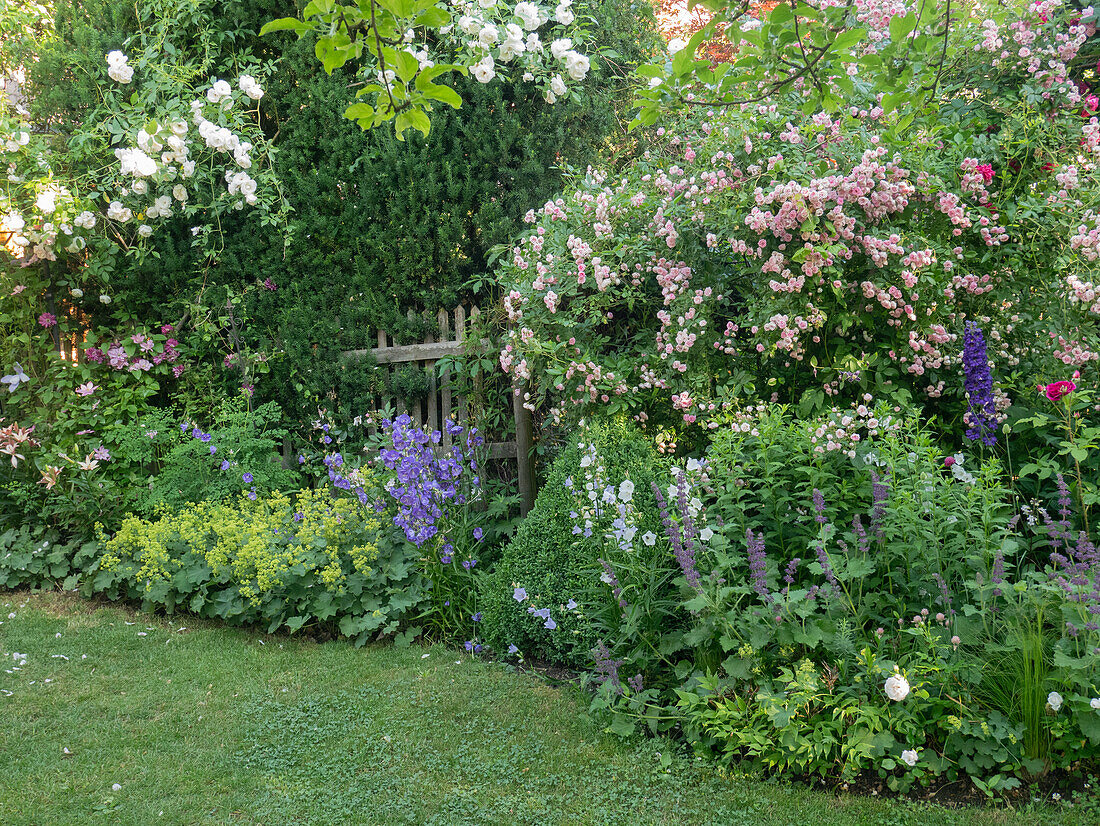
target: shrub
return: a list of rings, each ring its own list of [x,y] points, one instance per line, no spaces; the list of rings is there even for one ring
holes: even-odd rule
[[[335,499],[329,490],[299,492],[295,497],[279,493],[253,500],[242,496],[237,503],[200,503],[151,521],[128,517],[114,537],[101,536],[102,550],[84,583],[85,591],[141,601],[146,608],[182,609],[235,624],[261,622],[273,631],[284,625],[293,632],[308,624],[334,625],[361,645],[373,633],[393,633],[422,598],[423,586],[404,543],[392,541],[375,509],[351,499]]]
[[[570,479],[580,486],[589,444],[594,445],[609,474],[620,480],[630,479],[652,521],[655,512],[649,487],[661,463],[654,442],[628,422],[607,420],[590,422],[555,460],[533,508],[507,546],[491,575],[485,579],[479,601],[484,615],[484,631],[490,644],[501,654],[514,645],[523,655],[578,666],[588,663],[588,652],[596,640],[594,617],[586,611],[568,607],[572,603],[579,605],[584,594],[603,572],[599,562],[602,537],[578,535],[577,501],[566,483]],[[519,587],[527,594],[522,602],[513,597]],[[532,612],[549,610],[549,616],[536,616]]]

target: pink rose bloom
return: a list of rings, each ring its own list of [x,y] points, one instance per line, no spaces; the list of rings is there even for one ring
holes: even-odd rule
[[[57,322],[56,317],[52,314],[48,312],[43,312],[38,318],[38,323],[44,328],[49,328],[55,326]]]
[[[1046,386],[1045,391],[1047,398],[1054,402],[1056,402],[1077,389],[1076,383],[1069,381],[1058,381],[1050,384]]]
[[[983,179],[986,184],[990,183],[994,177],[994,170],[990,164],[983,164],[976,167],[976,172],[982,175]]]

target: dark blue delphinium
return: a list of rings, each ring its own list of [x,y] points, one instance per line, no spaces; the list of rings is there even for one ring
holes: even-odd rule
[[[966,436],[973,441],[981,440],[984,445],[991,446],[997,442],[995,431],[998,421],[996,406],[993,394],[993,385],[985,338],[981,330],[975,322],[969,321],[965,325],[963,354],[964,384],[968,402],[970,418]]]

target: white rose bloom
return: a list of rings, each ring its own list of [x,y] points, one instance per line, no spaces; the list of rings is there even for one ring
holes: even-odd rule
[[[571,39],[565,38],[553,40],[550,47],[551,53],[555,59],[562,59],[562,56],[567,52],[572,49],[573,44]]]
[[[209,90],[207,90],[206,95],[207,100],[213,104],[217,104],[230,97],[232,93],[231,88],[227,81],[221,80],[216,80]]]
[[[192,113],[192,121],[196,126],[200,126],[205,120],[202,112],[204,105],[203,100],[194,100],[190,105]]]
[[[74,288],[70,291],[73,298],[78,299],[82,298],[84,294],[83,293],[82,289],[78,288]]]
[[[556,103],[557,99],[556,95],[551,90],[547,90],[544,95],[544,99],[547,103],[552,105]]]
[[[895,673],[886,680],[884,687],[885,692],[890,699],[896,702],[903,701],[910,691],[910,686],[907,680],[899,673]]]
[[[543,45],[537,33],[532,33],[527,36],[525,44],[527,51],[537,53],[542,51]]]
[[[566,70],[570,77],[576,81],[583,81],[590,69],[590,62],[588,57],[572,50],[564,54],[564,58],[566,65]]]
[[[146,224],[143,224],[138,227],[137,231],[138,235],[144,238],[150,237],[153,233],[152,227]]]
[[[516,5],[514,12],[515,16],[521,19],[522,25],[528,32],[536,29],[540,26],[539,11],[536,5],[530,2],[521,2]]]
[[[56,201],[58,193],[57,190],[48,189],[40,193],[36,199],[36,207],[44,214],[51,214],[55,211],[57,206]]]
[[[119,201],[113,201],[108,205],[107,217],[112,220],[123,220],[122,216],[128,211]]]
[[[251,160],[247,153],[247,150],[243,150],[240,147],[234,154],[234,159],[238,166],[246,170],[251,168],[252,164]]]
[[[253,193],[250,193],[245,196],[245,202],[250,205],[255,205],[258,200],[257,196]]]
[[[499,58],[501,62],[507,63],[525,51],[524,41],[522,39],[508,37],[501,45],[499,51]]]
[[[21,146],[25,146],[29,144],[30,138],[29,132],[24,131],[20,131],[17,142]]]
[[[259,83],[251,75],[241,75],[238,81],[238,85],[241,91],[245,93],[250,98],[254,100],[258,100],[263,97],[264,92]]]
[[[7,232],[17,233],[24,229],[26,225],[25,221],[19,213],[14,212],[10,212],[5,215],[0,223],[0,228]]]
[[[487,56],[478,63],[471,67],[471,71],[477,80],[481,83],[489,83],[496,76],[494,59],[490,56]]]
[[[154,203],[146,212],[147,218],[152,219],[160,217],[170,217],[172,213],[170,196],[166,195],[162,195],[154,199]]]
[[[112,300],[110,296],[106,294],[101,294],[99,297],[99,301],[105,305],[109,305]]]
[[[134,148],[127,149],[117,149],[113,152],[120,163],[120,174],[132,176],[138,178],[151,176],[157,172],[157,162],[140,149]]]
[[[147,153],[160,151],[163,147],[163,143],[155,137],[155,135],[148,132],[143,128],[137,133],[137,141],[139,149]]]
[[[186,161],[181,164],[181,175],[185,178],[191,177],[194,173],[196,165],[194,161]]]
[[[525,72],[522,77],[523,81],[529,82],[534,80],[534,75],[530,72]]]
[[[241,194],[247,197],[255,194],[257,190],[257,182],[253,179],[249,177],[241,183],[239,190]]]
[[[173,187],[172,196],[178,201],[182,203],[186,202],[188,199],[188,191],[183,185],[178,184]]]
[[[482,8],[487,10],[495,7],[497,0],[478,0],[478,5]]]
[[[95,214],[89,211],[85,210],[73,220],[76,226],[88,229],[94,228],[96,222],[96,218]]]
[[[567,87],[560,75],[556,75],[551,79],[550,86],[551,90],[557,97],[565,94],[567,90]]]
[[[575,15],[570,8],[570,4],[563,2],[556,6],[554,18],[559,24],[567,26],[571,24],[575,19]]]
[[[1060,711],[1064,701],[1062,696],[1057,691],[1053,691],[1048,694],[1047,703],[1052,710],[1056,713]]]
[[[915,750],[903,750],[901,754],[901,760],[911,767],[916,765],[918,761],[918,752]]]
[[[176,121],[170,124],[170,131],[176,136],[182,138],[188,130],[188,126],[185,121],[179,120],[181,121]],[[200,106],[201,109],[201,102],[199,102]]]
[[[148,185],[146,181],[142,180],[138,180],[133,183],[132,190],[136,194],[141,195],[146,194],[148,190]]]
[[[499,31],[496,26],[489,24],[483,27],[478,34],[478,42],[485,46],[493,46],[500,38]]]
[[[472,36],[476,34],[480,31],[482,25],[480,21],[468,15],[464,15],[459,18],[458,27],[466,34]]]
[[[131,81],[133,73],[133,68],[128,65],[128,59],[126,55],[120,51],[115,50],[106,55],[106,60],[108,64],[108,74],[111,79],[123,84],[127,84]]]

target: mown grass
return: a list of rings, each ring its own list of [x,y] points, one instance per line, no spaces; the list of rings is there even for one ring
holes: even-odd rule
[[[527,676],[441,647],[355,649],[345,643],[321,643],[133,613],[125,608],[96,606],[66,595],[0,595],[0,656],[6,657],[0,676],[0,825],[89,824],[334,824],[722,824],[726,826],[821,824],[884,826],[1015,826],[1019,824],[1096,824],[1100,817],[1091,805],[951,810],[923,804],[827,794],[752,778],[723,778],[701,763],[679,755],[667,771],[658,758],[667,741],[620,742],[585,714],[585,702],[574,690],[551,688]],[[26,665],[15,671],[12,652],[27,654]]]

